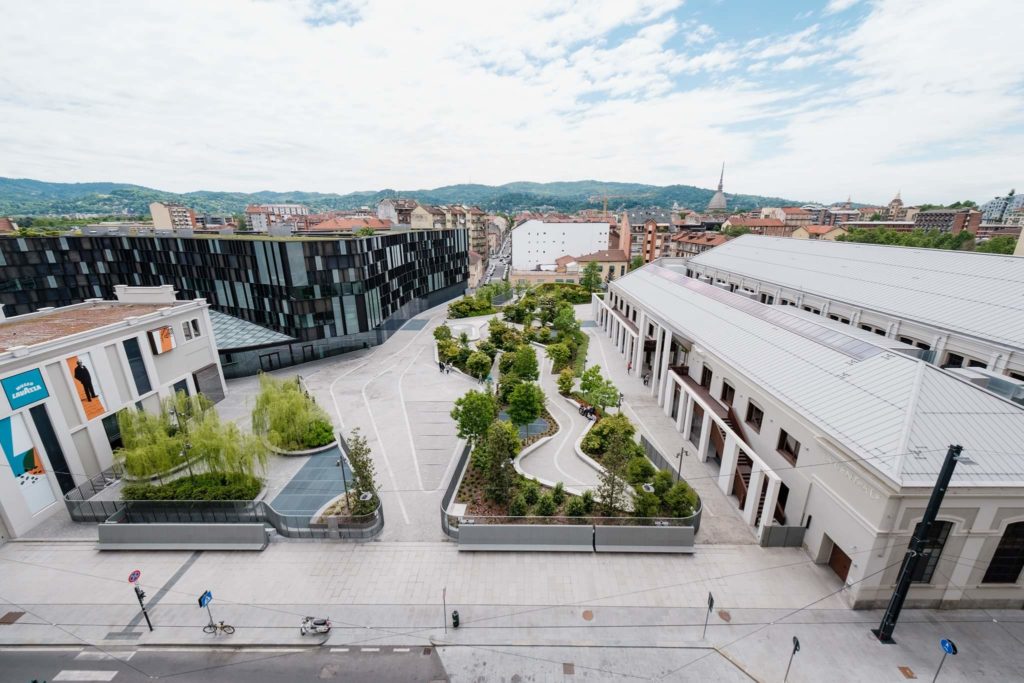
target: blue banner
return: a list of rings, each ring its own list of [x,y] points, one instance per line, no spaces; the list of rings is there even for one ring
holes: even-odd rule
[[[0,381],[12,410],[15,410],[47,398],[48,392],[39,369],[34,369],[5,378]]]

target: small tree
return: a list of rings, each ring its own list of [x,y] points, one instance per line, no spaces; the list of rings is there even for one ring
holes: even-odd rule
[[[373,228],[367,226],[359,229],[355,233],[357,237],[370,237],[374,236],[375,232]]]
[[[447,325],[443,324],[434,329],[433,336],[438,342],[452,338],[452,333],[451,328]]]
[[[581,275],[579,284],[588,290],[588,292],[592,292],[599,288],[601,283],[601,266],[595,261],[589,261],[584,267]]]
[[[525,380],[536,380],[539,376],[539,368],[536,353],[532,346],[528,344],[522,344],[515,352],[515,359],[513,365],[513,371],[520,377]]]
[[[575,380],[575,376],[570,368],[565,368],[560,373],[557,381],[559,392],[564,395],[568,395],[571,394]]]
[[[634,270],[640,268],[644,265],[644,261],[642,255],[638,255],[633,257],[630,263],[630,270]]]
[[[375,467],[370,449],[365,438],[361,434],[359,428],[354,428],[347,439],[348,447],[347,458],[352,470],[352,481],[353,485],[350,495],[355,497],[355,501],[350,501],[350,509],[353,515],[364,515],[373,512],[376,508],[377,487]],[[363,493],[369,493],[374,497],[367,501],[359,500]]]
[[[549,516],[553,515],[557,508],[556,504],[551,493],[545,493],[538,498],[536,509],[537,514],[543,516]]]
[[[458,342],[453,339],[448,339],[437,342],[439,359],[443,362],[452,362],[458,359],[462,350]]]
[[[470,354],[467,360],[466,365],[467,369],[471,375],[479,379],[486,377],[490,370],[491,366],[491,358],[484,353],[478,351]]]
[[[610,515],[624,508],[626,499],[626,487],[625,470],[630,451],[629,446],[629,439],[620,432],[616,432],[612,437],[602,459],[603,470],[599,477],[597,492],[603,514]]]
[[[563,343],[554,343],[547,346],[546,354],[552,362],[554,371],[558,371],[565,367],[571,359],[571,353],[569,347]]]
[[[494,421],[487,429],[483,444],[487,451],[488,455],[487,481],[485,491],[488,498],[498,503],[507,501],[511,493],[514,477],[514,470],[512,461],[521,449],[521,444],[518,438],[517,430],[507,422],[501,421]]]
[[[472,390],[455,401],[455,405],[450,414],[457,424],[459,437],[474,441],[484,434],[497,417],[497,407],[494,397],[486,392]]]
[[[584,399],[591,405],[599,406],[603,410],[611,405],[617,405],[619,398],[619,392],[615,385],[601,375],[601,369],[599,365],[595,365],[583,372],[580,384],[580,391]]]
[[[543,406],[545,397],[542,389],[537,385],[531,382],[524,382],[515,387],[510,396],[508,412],[511,422],[518,426],[525,426],[529,437],[529,425],[540,416]]]
[[[573,335],[580,330],[580,325],[575,316],[575,312],[572,306],[568,304],[562,304],[558,309],[552,324],[553,328],[559,332],[563,338]]]

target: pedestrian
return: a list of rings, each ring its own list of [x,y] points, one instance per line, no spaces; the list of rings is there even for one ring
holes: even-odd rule
[[[631,374],[632,369],[632,365],[631,361],[629,361],[627,367],[627,374]]]
[[[451,371],[453,366],[452,362],[448,361],[446,368],[446,374],[450,374]]]
[[[439,370],[442,374],[444,372],[445,368],[445,364],[441,361],[439,360],[438,362]]]

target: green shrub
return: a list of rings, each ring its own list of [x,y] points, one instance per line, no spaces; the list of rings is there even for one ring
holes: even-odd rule
[[[569,368],[565,368],[560,373],[557,381],[559,392],[563,395],[568,395],[572,392],[575,381],[575,377],[573,373]]]
[[[575,496],[573,496],[566,502],[565,509],[566,516],[579,517],[587,514],[587,505],[583,498]]]
[[[316,419],[308,425],[305,437],[305,442],[309,448],[315,448],[320,446],[324,446],[335,440],[335,436],[332,424],[326,419]]]
[[[471,453],[471,461],[474,468],[482,472],[488,469],[490,462],[489,453],[481,441],[480,442],[476,444]]]
[[[694,513],[699,500],[697,495],[687,483],[680,481],[674,485],[664,496],[664,506],[673,517],[688,517]]]
[[[510,516],[519,517],[524,516],[528,513],[529,506],[524,495],[521,491],[513,497],[509,503],[508,508],[508,513]]]
[[[557,482],[555,486],[551,495],[556,505],[561,505],[565,501],[566,495],[564,488],[564,484],[561,482]]]
[[[182,477],[160,485],[146,483],[136,484],[125,484],[122,488],[122,499],[127,500],[201,500],[205,501],[226,500],[253,500],[259,493],[262,487],[262,482],[259,478],[248,475],[230,475],[210,473],[203,473],[190,477]]]
[[[644,456],[634,456],[628,462],[626,468],[626,477],[629,483],[636,485],[651,482],[656,472],[654,465]]]
[[[489,374],[491,366],[491,358],[486,354],[478,351],[470,354],[466,361],[466,368],[473,377],[480,379],[484,378]]]
[[[655,488],[655,494],[659,496],[659,498],[664,499],[665,494],[671,489],[674,483],[674,478],[672,472],[665,470],[660,470],[654,475],[653,484]]]
[[[591,514],[593,510],[595,501],[594,500],[594,495],[592,490],[588,489],[582,493],[581,499],[584,504],[584,510],[587,515]]]
[[[530,480],[522,487],[522,494],[527,504],[531,506],[535,504],[540,496],[540,486],[536,481]]]
[[[511,398],[512,392],[524,382],[519,376],[513,373],[508,373],[501,376],[498,385],[498,398],[500,403],[507,405]]]
[[[634,509],[633,514],[637,517],[653,517],[660,515],[661,502],[657,495],[653,493],[648,493],[641,490],[636,490],[634,498]]]
[[[502,376],[512,373],[514,365],[515,365],[516,357],[515,353],[507,351],[501,355],[499,362],[499,371]]]
[[[590,455],[600,455],[603,451],[604,444],[602,440],[598,435],[594,434],[594,428],[592,428],[584,437],[581,442],[581,450]]]
[[[557,506],[551,493],[545,493],[538,498],[536,509],[536,513],[541,516],[549,516],[553,515],[557,508]]]
[[[635,433],[635,428],[626,416],[621,414],[616,414],[601,418],[588,432],[587,437],[594,436],[590,441],[590,449],[583,447],[584,451],[590,454],[598,454],[604,452],[613,433],[620,433],[630,440]],[[584,442],[588,441],[585,436]]]
[[[490,358],[492,363],[497,354],[497,346],[489,340],[484,340],[477,343],[477,350],[485,354]]]
[[[441,341],[453,338],[450,326],[445,325],[441,325],[434,329],[433,334],[434,340]]]
[[[547,346],[546,354],[552,361],[554,371],[561,371],[571,361],[572,354],[568,345],[561,343],[553,343]]]

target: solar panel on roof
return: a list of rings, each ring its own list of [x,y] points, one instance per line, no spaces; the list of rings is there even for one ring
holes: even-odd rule
[[[691,278],[662,266],[651,263],[648,267],[650,272],[690,290],[811,340],[857,360],[865,360],[885,352],[885,350],[839,331],[820,326],[810,321],[802,320],[777,309],[738,295],[713,285]]]

